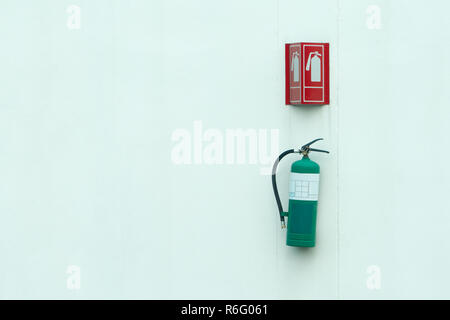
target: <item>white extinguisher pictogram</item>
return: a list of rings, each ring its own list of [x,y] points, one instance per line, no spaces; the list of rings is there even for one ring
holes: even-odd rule
[[[293,72],[293,81],[295,82],[299,82],[300,75],[299,60],[300,59],[299,54],[298,52],[294,52],[292,56],[291,67],[291,72]]]
[[[321,55],[318,51],[314,51],[309,54],[306,67],[306,71],[310,71],[311,69],[311,82],[321,82]]]

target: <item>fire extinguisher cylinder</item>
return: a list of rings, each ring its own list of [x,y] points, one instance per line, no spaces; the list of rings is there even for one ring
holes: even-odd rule
[[[288,214],[287,237],[286,244],[290,246],[311,247],[315,247],[316,223],[317,215],[318,193],[320,168],[318,164],[305,155],[302,159],[294,162],[291,167],[289,187],[289,207]]]
[[[303,145],[299,150],[291,149],[284,152],[277,158],[273,167],[272,176],[272,184],[279,211],[282,228],[285,226],[285,217],[288,217],[286,245],[290,246],[303,247],[314,247],[316,242],[316,229],[317,211],[319,192],[320,168],[318,164],[309,158],[309,151],[329,153],[325,150],[310,148],[311,144],[322,139],[320,138]],[[276,172],[279,161],[284,157],[291,153],[299,153],[303,155],[302,159],[296,161],[292,164],[289,183],[289,208],[288,212],[284,212],[280,200],[276,183]]]

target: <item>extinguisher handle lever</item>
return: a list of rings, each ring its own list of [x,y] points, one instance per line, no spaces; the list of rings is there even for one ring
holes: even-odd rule
[[[314,143],[318,141],[323,140],[323,138],[318,138],[306,144],[301,147],[300,152],[301,153],[305,156],[307,156],[310,151],[321,152],[325,153],[329,153],[329,151],[319,149],[311,148],[310,146]]]
[[[312,141],[302,146],[301,149],[303,149],[307,148],[314,143],[318,141],[323,140],[323,138],[318,138],[316,139],[315,139]]]
[[[309,148],[309,151],[321,152],[325,153],[329,153],[329,151],[318,149],[313,148]]]

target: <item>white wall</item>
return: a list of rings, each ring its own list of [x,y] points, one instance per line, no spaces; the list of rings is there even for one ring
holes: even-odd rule
[[[0,15],[0,246],[0,298],[325,298],[450,298],[448,291],[450,206],[445,198],[450,186],[449,154],[449,49],[450,23],[447,16],[450,5],[445,1],[293,1],[110,1],[104,0],[48,1],[2,1]],[[176,165],[172,160],[172,134],[183,127],[191,133],[197,119],[205,129],[212,128],[223,134],[228,129],[279,129],[280,150],[296,147],[318,136],[326,139],[319,146],[331,150],[331,155],[314,155],[322,170],[317,242],[314,250],[285,247],[285,232],[280,230],[269,176],[260,174],[260,166],[254,164],[230,165]],[[284,43],[300,41],[330,42],[331,50],[331,105],[319,107],[284,107]],[[81,30],[68,30],[66,8],[73,3],[81,8]],[[280,190],[286,206],[288,170],[293,156],[279,165]],[[67,289],[67,269],[71,264],[80,267],[80,289]],[[369,29],[367,24],[369,4],[380,7],[381,28]],[[370,265],[380,272],[380,288],[372,290],[366,285]]]

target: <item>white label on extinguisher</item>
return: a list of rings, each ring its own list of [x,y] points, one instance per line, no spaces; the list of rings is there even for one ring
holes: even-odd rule
[[[290,172],[289,193],[289,199],[294,200],[317,201],[319,193],[319,174],[312,174],[294,173]]]

